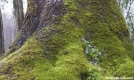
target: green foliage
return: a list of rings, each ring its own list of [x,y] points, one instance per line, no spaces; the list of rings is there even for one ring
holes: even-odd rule
[[[100,53],[99,49],[96,48],[96,46],[93,46],[90,44],[94,42],[89,42],[86,40],[84,39],[86,38],[81,39],[84,41],[83,44],[85,48],[85,52],[87,57],[90,62],[91,63],[96,65],[97,63],[98,65],[99,57],[98,59],[99,55],[101,55],[101,51]]]
[[[91,64],[97,65],[99,61],[99,53],[101,56],[101,52],[98,51],[100,50],[95,47],[97,46],[94,46],[90,45],[94,42],[89,42],[86,40],[84,39],[86,38],[82,38],[84,48],[85,48],[86,57],[87,57]],[[95,69],[91,67],[92,68],[87,69],[87,76],[86,80],[99,80],[98,76],[100,75],[100,72]]]
[[[90,48],[88,46],[88,51],[87,56],[91,62],[92,61],[94,63],[98,63],[99,59],[98,58],[99,54],[98,56],[99,50],[98,49]]]
[[[97,77],[100,76],[100,74],[97,70],[90,68],[88,70],[88,78],[87,76],[86,80],[101,80]]]

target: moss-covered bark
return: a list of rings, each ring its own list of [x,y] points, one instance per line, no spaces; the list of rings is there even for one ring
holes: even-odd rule
[[[116,0],[73,0],[55,1],[49,3],[53,5],[46,5],[44,0],[40,0],[36,1],[29,0],[29,4],[35,5],[36,5],[37,9],[43,13],[41,17],[40,15],[39,22],[37,28],[34,33],[31,37],[28,38],[26,42],[22,46],[22,47],[0,61],[0,79],[10,79],[23,80],[27,79],[44,80],[92,80],[93,78],[101,80],[105,80],[105,76],[117,76],[121,77],[124,76],[129,77],[127,76],[133,77],[134,73],[130,70],[134,67],[133,56],[132,58],[134,52],[133,47],[129,39],[128,29],[127,28],[124,20],[118,8]],[[101,54],[102,53],[99,57],[99,62],[97,66],[94,65],[89,62],[85,51],[88,46],[84,46],[85,43],[89,45],[96,46],[95,50],[100,50]],[[33,15],[38,14],[33,12],[35,8],[31,9],[31,5],[29,6],[27,14],[31,14]],[[47,18],[46,13],[43,12],[48,10],[53,12]],[[38,8],[37,4],[39,4],[38,1],[43,4]],[[86,42],[83,42],[82,39],[86,39]],[[46,25],[47,21],[51,23]],[[30,23],[31,27],[35,26]],[[29,16],[31,15],[26,15]],[[34,20],[33,23],[34,25]]]

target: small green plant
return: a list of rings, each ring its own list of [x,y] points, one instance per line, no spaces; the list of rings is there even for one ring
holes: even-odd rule
[[[86,49],[85,50],[86,55],[91,64],[98,65],[96,64],[100,61],[99,60],[98,56],[102,54],[99,50],[99,49],[96,48],[96,46],[93,46],[90,44],[94,42],[89,42],[86,40],[84,39],[86,38],[82,38],[82,41],[84,41],[84,45]]]
[[[92,68],[89,68],[88,71],[88,75],[87,73],[88,77],[87,76],[86,80],[99,80],[98,77],[100,75],[99,72]]]
[[[88,41],[84,38],[82,38],[84,49],[85,47],[85,52],[87,57],[91,64],[95,65],[96,67],[99,61],[99,57],[98,59],[99,55],[103,55],[102,54],[99,49],[95,48],[97,47],[95,46],[90,45],[94,42],[90,42]],[[87,76],[86,80],[101,80],[97,77],[100,76],[100,74],[98,70],[91,67],[92,68],[87,69]]]

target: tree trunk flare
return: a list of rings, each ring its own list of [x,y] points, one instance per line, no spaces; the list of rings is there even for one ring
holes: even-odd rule
[[[57,15],[63,16],[61,15],[65,14],[65,11],[63,11],[64,7],[63,6],[63,2],[62,0],[58,1],[60,0],[50,0],[52,1],[44,0],[29,0],[28,3],[28,7],[26,15],[23,23],[22,28],[19,33],[15,40],[11,46],[11,47],[8,48],[10,49],[9,53],[11,53],[20,48],[29,37],[36,31],[38,32],[38,31],[47,26],[53,23],[53,21]]]
[[[8,52],[9,56],[4,56],[0,63],[0,72],[1,78],[5,77],[11,79],[13,75],[15,80],[19,79],[24,80],[28,79],[31,80],[89,80],[95,79],[98,80],[107,80],[104,78],[112,74],[112,77],[117,76],[122,77],[126,76],[130,76],[134,77],[134,74],[132,70],[134,66],[134,48],[129,38],[129,33],[127,28],[123,17],[120,12],[117,2],[117,0],[59,0],[28,0],[28,10],[21,30],[16,39],[10,48]],[[97,64],[93,64],[93,60],[97,60],[98,62]]]

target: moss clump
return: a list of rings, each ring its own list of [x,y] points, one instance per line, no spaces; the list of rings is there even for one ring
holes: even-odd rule
[[[123,17],[119,11],[118,7],[117,2],[116,0],[109,0],[111,1],[102,0],[92,1],[94,0],[87,1],[87,3],[91,5],[83,5],[84,3],[84,1],[86,2],[86,0],[81,2],[83,3],[82,4],[78,4],[80,12],[89,12],[91,16],[87,17],[82,16],[81,20],[79,17],[81,16],[77,16],[78,20],[82,25],[84,29],[85,33],[85,38],[90,42],[95,42],[91,44],[94,45],[98,47],[100,49],[102,49],[102,53],[107,55],[106,57],[102,56],[100,56],[100,61],[99,65],[105,69],[107,69],[111,74],[119,68],[122,63],[126,62],[125,59],[128,59],[130,55],[132,56],[134,50],[131,49],[134,48],[131,43],[129,39],[128,30],[127,28],[124,20]],[[126,45],[132,47],[127,48]],[[81,0],[76,1],[80,3],[81,1]],[[132,61],[134,59],[131,57]],[[86,11],[84,10],[85,8],[86,10]],[[87,22],[88,21],[90,22]]]
[[[134,77],[134,72],[132,71],[134,68],[134,62],[129,59],[128,60],[127,58],[126,63],[120,65],[119,69],[117,69],[117,70],[114,75],[114,76],[125,77]]]
[[[36,62],[36,60],[40,60],[42,58],[40,57],[44,55],[43,54],[42,55],[43,51],[40,43],[39,45],[39,42],[36,42],[38,41],[32,38],[31,40],[26,42],[22,48],[15,52],[11,54],[7,57],[0,61],[1,64],[2,62],[2,65],[0,67],[1,68],[0,73],[5,76],[8,80],[12,79],[16,80],[20,80],[33,79],[34,77],[33,73],[32,72],[32,71],[34,67],[34,62]],[[34,41],[37,44],[33,44]],[[1,77],[0,79],[2,79]],[[31,45],[32,44],[34,45]]]
[[[3,75],[1,75],[0,78],[2,80],[8,79],[7,76]]]
[[[53,65],[49,59],[45,58],[44,54],[45,50],[43,47],[43,45],[33,38],[32,38],[24,44],[21,49],[16,52],[12,54],[11,55],[15,54],[13,55],[15,56],[10,56],[9,60],[8,58],[0,62],[4,62],[4,65],[1,66],[3,74],[8,74],[11,76],[4,76],[5,79],[9,79],[13,78],[15,80],[35,79],[38,80],[65,80],[69,79],[74,80],[81,80],[81,74],[83,73],[87,74],[89,73],[88,70],[90,68],[95,68],[91,65],[90,65],[86,58],[86,57],[83,53],[82,43],[79,40],[74,43],[71,43],[67,45],[66,46],[63,50],[59,50],[61,51],[56,55],[57,59],[55,62],[55,65]],[[3,79],[3,76],[1,76],[0,79]],[[97,70],[97,69],[98,68],[94,69]],[[100,73],[99,70],[98,73]],[[29,45],[32,44],[34,45]]]

